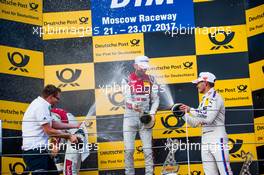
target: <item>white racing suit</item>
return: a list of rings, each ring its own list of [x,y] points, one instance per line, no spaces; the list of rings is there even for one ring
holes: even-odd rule
[[[82,161],[87,158],[89,154],[89,150],[87,149],[86,148],[88,136],[87,130],[84,124],[82,124],[80,128],[76,129],[70,129],[66,131],[70,133],[78,136],[80,144],[73,144],[68,140],[59,140],[59,142],[66,144],[66,150],[64,158],[63,170],[63,174],[66,175],[78,175],[80,170],[81,164]],[[56,114],[58,115],[56,116],[60,116],[60,120],[63,122],[68,123],[77,124],[78,122],[74,116],[70,113],[68,113],[61,109],[55,108],[51,111]],[[58,164],[57,167],[58,169]]]
[[[152,143],[152,129],[148,129],[144,128],[144,125],[140,121],[140,117],[144,114],[142,112],[147,112],[152,115],[155,114],[159,105],[158,86],[153,76],[145,75],[141,78],[137,77],[135,73],[129,75],[128,79],[125,79],[122,81],[123,93],[125,101],[125,110],[123,126],[123,132],[125,148],[125,175],[135,175],[134,162],[134,144],[137,131],[139,131],[140,137],[142,141],[143,145],[143,149],[145,161],[145,175],[153,175],[153,166]],[[138,112],[134,110],[135,106],[137,106],[143,111]]]
[[[203,96],[203,99],[199,105],[198,109],[191,108],[191,111],[183,117],[187,123],[193,127],[200,125],[202,126],[202,145],[201,149],[202,159],[204,171],[206,175],[218,175],[216,174],[225,175],[231,175],[233,174],[231,170],[229,159],[228,140],[227,134],[225,128],[225,109],[224,102],[221,96],[212,88]]]

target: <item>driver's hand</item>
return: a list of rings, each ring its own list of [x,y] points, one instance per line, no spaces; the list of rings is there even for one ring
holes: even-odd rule
[[[184,104],[183,104],[180,106],[180,110],[183,112],[185,112],[189,113],[190,111],[190,107]]]
[[[155,121],[155,115],[151,115],[152,121],[156,122]]]

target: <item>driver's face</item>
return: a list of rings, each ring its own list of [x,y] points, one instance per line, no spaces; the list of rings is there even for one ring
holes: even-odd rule
[[[52,107],[53,106],[57,104],[60,100],[60,93],[56,94],[58,95],[52,95],[51,102]]]
[[[198,83],[197,84],[196,86],[199,92],[200,93],[204,93],[206,89],[206,82],[202,81]]]
[[[140,66],[136,65],[135,68],[139,76],[140,74],[141,76],[146,74],[147,69],[141,68]]]
[[[146,73],[147,69],[142,69],[144,68],[139,67],[138,71],[143,72],[141,73]]]

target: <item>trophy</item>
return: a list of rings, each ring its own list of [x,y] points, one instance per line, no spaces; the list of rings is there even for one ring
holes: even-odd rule
[[[165,151],[168,147],[169,151],[169,152],[163,165],[162,170],[162,175],[177,175],[177,174],[179,170],[179,166],[176,162],[174,155],[178,148],[179,142],[177,139],[174,139],[168,138],[166,144],[165,142],[166,149],[165,147]]]
[[[145,124],[149,124],[147,123],[151,122],[151,116],[147,113],[149,112],[144,112],[142,116],[140,118],[141,123]]]
[[[150,112],[145,110],[143,105],[144,105],[143,103],[139,103],[138,105],[139,107],[139,111],[141,111],[140,121],[144,126],[145,129],[152,129],[154,127],[155,123],[155,121],[154,121],[149,113]]]
[[[245,160],[245,162],[244,162],[239,175],[251,175],[250,170],[250,166],[252,162],[253,156],[250,152],[245,153],[244,151],[241,151],[241,158]]]

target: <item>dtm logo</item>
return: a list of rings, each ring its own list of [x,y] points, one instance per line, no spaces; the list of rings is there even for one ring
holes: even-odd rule
[[[123,92],[120,91],[116,92],[112,94],[109,93],[108,96],[108,100],[111,101],[109,102],[115,106],[111,108],[110,111],[116,111],[120,108],[122,107],[124,110],[124,99],[120,97],[122,97],[122,93]],[[119,102],[118,99],[121,99]]]
[[[40,6],[38,4],[34,3],[29,3],[30,9],[30,10],[37,11],[37,8]]]
[[[235,140],[229,138],[229,145],[230,149],[229,153],[230,153],[232,157],[237,158],[241,158],[241,153],[236,153],[241,149],[243,142],[244,141],[239,139]]]
[[[192,69],[193,63],[194,62],[185,62],[183,63],[184,69]]]
[[[16,71],[18,69],[19,69],[23,72],[27,72],[28,74],[28,70],[26,68],[22,68],[25,67],[27,65],[30,59],[31,58],[27,55],[22,55],[21,53],[17,52],[13,52],[12,55],[9,51],[8,53],[8,57],[9,61],[13,66],[9,68],[9,70]],[[13,67],[14,66],[16,67]]]
[[[79,17],[80,24],[88,24],[89,18],[87,17],[81,17],[80,19]]]
[[[171,114],[167,116],[166,115],[165,120],[162,116],[161,121],[163,126],[169,130],[164,131],[163,134],[171,134],[174,130],[177,133],[185,133],[185,131],[181,129],[180,129],[185,123],[185,122],[181,117],[177,117],[172,114]],[[174,123],[176,120],[176,123],[174,124],[172,124],[168,121],[171,119]]]
[[[9,167],[9,169],[12,175],[29,175],[29,173],[24,171],[26,171],[26,168],[24,164],[20,162],[16,162],[16,163],[12,165],[10,162]],[[19,169],[23,169],[22,170],[21,172],[15,172]]]
[[[231,45],[228,44],[233,40],[235,33],[235,32],[228,33],[228,34],[224,31],[218,31],[214,33],[209,33],[209,38],[212,43],[216,45],[217,46],[213,46],[210,50],[217,50],[221,48],[222,47],[224,47],[226,49],[230,49],[235,48]]]
[[[241,85],[237,86],[237,87],[239,91],[238,90],[239,93],[243,92],[247,92],[247,87],[249,86],[245,85]]]
[[[75,71],[69,68],[67,68],[63,69],[63,70],[59,72],[60,71],[56,71],[56,75],[58,79],[62,82],[64,82],[57,87],[65,87],[69,84],[73,87],[80,86],[79,84],[75,82],[80,76],[81,72],[81,70],[77,69]],[[65,74],[68,74],[69,72],[70,76],[69,75],[67,79],[65,76]]]
[[[140,40],[138,39],[132,39],[134,40],[130,40],[131,46],[134,47],[135,46],[139,46]]]
[[[137,148],[136,146],[137,154],[142,154],[143,152],[143,147],[142,146],[138,146]]]
[[[155,1],[155,5],[161,5],[165,3],[168,4],[173,4],[173,0],[146,0],[146,3],[144,4],[142,4],[142,0],[135,0],[134,5],[134,7],[146,6],[150,6],[154,3],[152,2]],[[122,1],[118,0],[112,0],[111,2],[111,6],[109,7],[114,8],[119,8],[126,7],[130,2],[131,1],[132,4],[134,0],[120,0]]]

